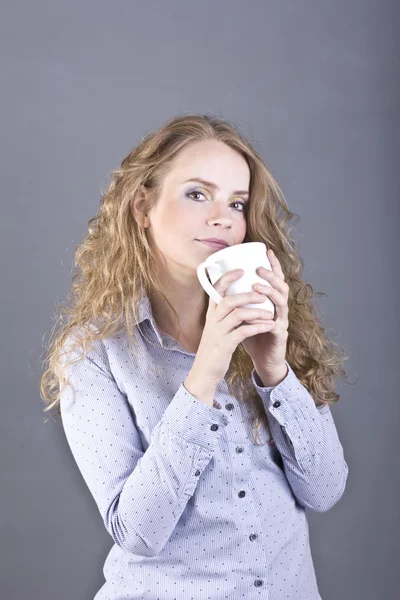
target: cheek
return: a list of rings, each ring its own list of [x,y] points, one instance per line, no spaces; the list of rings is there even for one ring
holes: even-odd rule
[[[164,234],[169,234],[173,235],[173,232],[176,231],[178,224],[182,220],[184,212],[180,206],[176,204],[171,202],[159,212],[157,223],[158,228],[162,230]]]
[[[187,203],[178,204],[178,205],[170,216],[170,222],[173,221],[173,231],[181,233],[185,237],[196,237],[196,235],[191,235],[191,233],[198,234],[199,225],[202,225],[202,221],[204,218],[204,212],[195,209]]]
[[[247,227],[247,225],[245,217],[242,217],[238,223],[236,225],[235,231],[239,239],[243,240],[246,235]]]

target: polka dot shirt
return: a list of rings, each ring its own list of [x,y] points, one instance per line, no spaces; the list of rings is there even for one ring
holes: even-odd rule
[[[66,438],[77,465],[96,503],[104,524],[114,543],[104,563],[104,583],[93,600],[253,600],[321,600],[310,550],[306,509],[324,513],[336,504],[344,492],[348,470],[330,408],[326,406],[319,408],[289,366],[286,378],[274,387],[266,388],[254,369],[250,378],[264,405],[272,435],[271,440],[265,428],[261,429],[262,446],[256,446],[251,439],[249,407],[229,394],[225,379],[218,385],[214,406],[208,406],[190,394],[183,383],[195,359],[195,354],[186,350],[173,338],[160,330],[154,320],[149,300],[146,295],[140,302],[135,354],[131,352],[126,333],[95,343],[88,357],[66,368],[70,384],[61,389],[61,414]]]

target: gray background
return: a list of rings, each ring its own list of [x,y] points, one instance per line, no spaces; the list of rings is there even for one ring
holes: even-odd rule
[[[399,254],[398,219],[399,102],[398,3],[386,0],[212,1],[145,0],[128,2],[8,2],[3,8],[0,27],[1,95],[1,163],[2,388],[2,415],[0,427],[1,493],[1,596],[9,600],[30,598],[44,600],[91,600],[103,583],[102,565],[113,543],[71,455],[61,428],[52,418],[47,424],[38,390],[43,343],[54,324],[55,304],[64,300],[69,289],[75,248],[87,231],[87,221],[97,212],[102,188],[108,184],[109,173],[149,130],[159,127],[169,117],[184,113],[210,113],[231,120],[251,139],[273,171],[291,209],[302,217],[295,230],[305,264],[304,278],[328,296],[319,301],[327,325],[352,357],[345,363],[351,385],[338,381],[341,400],[332,410],[349,467],[348,485],[341,501],[326,514],[308,512],[312,553],[323,600],[398,599],[399,521],[399,406],[397,258]]]

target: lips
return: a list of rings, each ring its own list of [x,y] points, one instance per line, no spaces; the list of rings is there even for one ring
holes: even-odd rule
[[[198,241],[213,243],[221,245],[225,247],[229,245],[225,240],[218,238],[209,238],[205,239],[202,239]]]
[[[211,248],[218,249],[216,250],[222,249],[228,247],[227,244],[220,242],[213,241],[207,240],[197,240],[199,241],[205,245]]]

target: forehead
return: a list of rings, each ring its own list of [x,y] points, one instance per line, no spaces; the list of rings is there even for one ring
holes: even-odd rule
[[[180,183],[188,179],[199,177],[206,180],[211,181],[219,185],[226,185],[227,180],[233,188],[244,188],[249,185],[250,175],[250,171],[247,162],[240,153],[223,143],[215,140],[209,140],[194,143],[180,151],[175,160],[172,168],[169,174],[169,179],[177,183]]]

